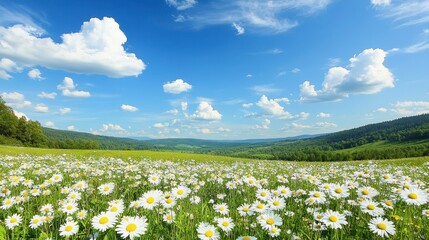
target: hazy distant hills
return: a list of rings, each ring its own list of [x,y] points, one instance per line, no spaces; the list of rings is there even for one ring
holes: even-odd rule
[[[61,140],[72,139],[80,139],[97,141],[101,149],[125,149],[148,150],[164,150],[214,154],[253,158],[270,159],[302,160],[306,161],[331,160],[371,159],[429,155],[429,114],[417,115],[419,116],[406,117],[390,121],[368,125],[352,129],[329,134],[305,135],[283,138],[234,140],[207,140],[187,138],[152,139],[144,137],[134,139],[102,136],[85,133],[44,128],[43,131],[48,138]]]

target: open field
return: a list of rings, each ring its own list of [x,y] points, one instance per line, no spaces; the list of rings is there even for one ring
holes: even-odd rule
[[[118,239],[135,237],[134,239],[351,239],[380,239],[384,236],[393,239],[418,239],[429,236],[429,207],[428,203],[429,157],[391,160],[343,162],[339,163],[263,161],[216,156],[169,152],[80,150],[58,150],[8,147],[0,146],[0,239],[64,239]]]

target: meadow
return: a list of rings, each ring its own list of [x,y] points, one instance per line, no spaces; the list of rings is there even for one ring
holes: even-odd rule
[[[209,155],[169,152],[81,150],[61,150],[9,147],[0,146],[0,239],[195,239],[384,239],[427,239],[429,235],[429,207],[428,203],[429,157],[390,160],[335,162],[300,162],[255,160]]]

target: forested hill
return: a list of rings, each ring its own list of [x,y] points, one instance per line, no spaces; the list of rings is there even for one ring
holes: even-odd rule
[[[280,142],[268,145],[259,145],[248,146],[244,148],[232,148],[218,153],[235,156],[246,157],[274,159],[314,161],[318,161],[362,159],[381,159],[429,155],[429,114],[417,115],[419,116],[406,117],[390,121],[374,124],[325,135],[307,140],[289,141]]]

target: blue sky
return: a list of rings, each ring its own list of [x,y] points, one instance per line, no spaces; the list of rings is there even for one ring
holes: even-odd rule
[[[187,137],[207,139],[238,139],[284,137],[304,134],[327,133],[406,116],[429,112],[429,9],[429,1],[370,0],[366,1],[325,0],[231,1],[176,0],[122,1],[0,1],[0,95],[20,115],[24,115],[48,127],[115,136],[163,138],[170,137]]]

